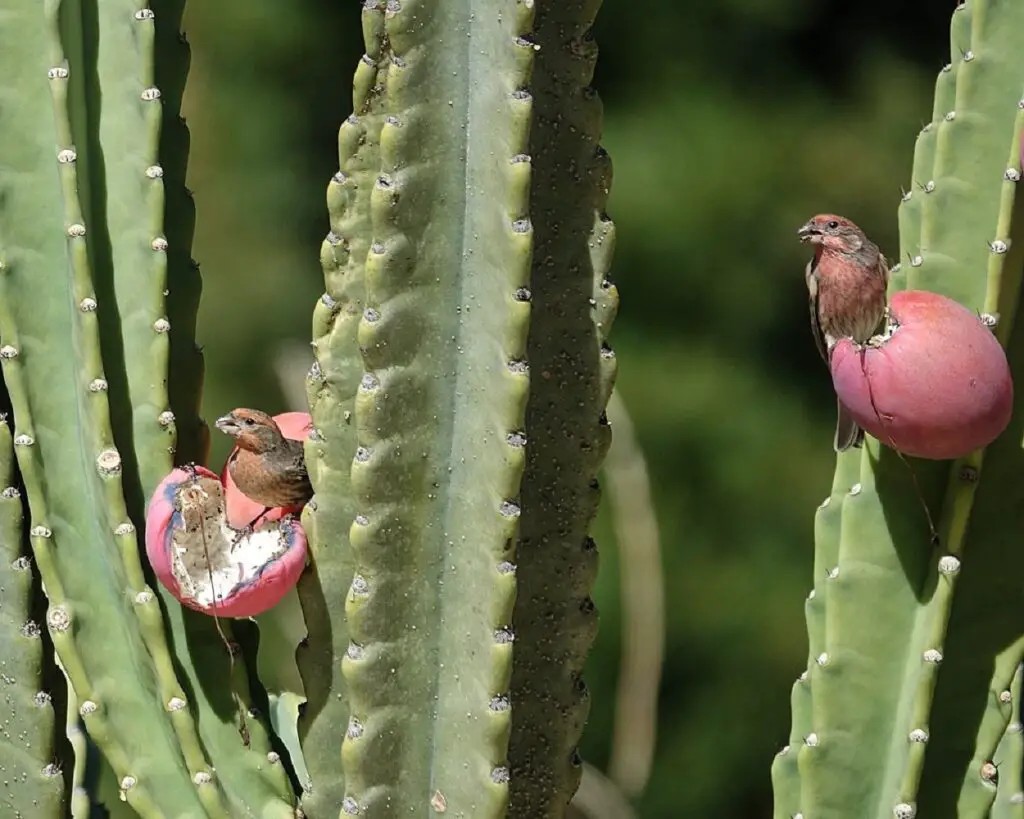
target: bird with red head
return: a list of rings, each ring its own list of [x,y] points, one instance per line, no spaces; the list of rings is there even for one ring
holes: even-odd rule
[[[303,434],[295,435],[299,440],[285,434],[276,420],[265,413],[254,409],[239,408],[216,420],[216,428],[235,439],[236,447],[228,458],[225,470],[232,481],[228,485],[229,493],[235,487],[246,497],[263,507],[263,511],[248,525],[253,527],[271,508],[297,508],[309,501],[313,492],[304,457]],[[278,419],[292,421],[290,415],[300,416],[307,435],[309,426],[307,414],[292,413]],[[229,519],[232,512],[229,496]],[[238,525],[238,521],[232,520],[232,525]]]
[[[813,217],[798,230],[799,239],[814,246],[814,255],[805,268],[805,280],[808,288],[811,326],[819,352],[826,364],[830,363],[833,348],[840,339],[849,339],[857,343],[864,343],[880,329],[886,315],[889,265],[877,245],[870,241],[859,227],[847,218],[832,214],[820,214]],[[837,399],[837,423],[833,449],[840,452],[862,444],[864,433],[842,401]]]

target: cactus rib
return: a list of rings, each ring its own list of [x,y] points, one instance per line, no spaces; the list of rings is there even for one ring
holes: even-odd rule
[[[185,452],[201,453],[205,446],[197,438],[200,367],[196,361],[194,330],[199,284],[190,256],[192,204],[183,186],[188,133],[177,119],[188,60],[188,47],[178,39],[183,1],[161,4],[158,15],[138,0],[118,0],[96,6],[97,39],[96,70],[104,89],[102,110],[87,109],[87,116],[98,119],[82,160],[82,185],[93,220],[89,233],[99,237],[89,245],[102,321],[100,327],[107,381],[119,452],[125,455],[123,482],[134,522],[144,521],[144,501],[172,468],[181,429]],[[153,659],[160,692],[193,782],[209,817],[229,817],[228,801],[253,814],[276,802],[279,815],[290,816],[292,796],[284,770],[266,760],[271,749],[265,728],[257,721],[248,722],[249,744],[244,746],[235,723],[236,708],[220,682],[229,678],[238,695],[247,700],[240,670],[230,679],[230,661],[212,618],[183,609],[166,588],[157,587],[167,618],[166,624],[157,599],[147,587],[137,606],[143,637]],[[123,558],[135,582],[142,583],[142,567],[134,542]],[[171,407],[167,384],[177,380],[176,412]],[[189,648],[172,657],[170,645]]]
[[[370,196],[380,169],[380,133],[385,119],[384,83],[391,60],[390,50],[384,47],[384,4],[366,3],[362,10],[362,28],[366,53],[356,69],[353,85],[353,113],[340,127],[338,137],[339,170],[328,184],[326,199],[331,228],[319,253],[326,288],[314,311],[312,332],[316,360],[305,382],[315,430],[306,443],[306,458],[316,495],[302,515],[311,547],[312,565],[300,580],[298,591],[309,633],[308,645],[300,648],[297,657],[308,700],[299,727],[309,780],[303,783],[302,806],[311,817],[341,813],[346,796],[345,778],[339,771],[345,733],[356,734],[362,729],[357,719],[351,723],[341,659],[350,646],[343,605],[354,575],[348,529],[356,515],[350,473],[357,446],[354,418],[356,397],[363,371],[357,336],[365,305],[365,263],[373,236],[369,222]]]
[[[259,630],[256,670],[268,699],[269,721],[274,732],[285,747],[300,784],[310,781],[298,733],[299,714],[306,699],[303,684],[295,657],[297,648],[308,637],[298,594],[292,589],[270,610],[254,618]]]
[[[513,160],[526,152],[530,113],[527,83],[534,48],[522,39],[529,29],[530,10],[522,5],[507,15],[474,15],[467,4],[420,0],[388,5],[383,17],[382,74],[375,84],[364,63],[356,73],[356,98],[379,84],[385,117],[379,133],[379,165],[369,193],[370,225],[350,224],[368,250],[364,271],[366,301],[357,335],[365,370],[354,402],[358,445],[350,466],[356,516],[349,536],[357,570],[345,604],[352,643],[342,664],[353,714],[343,747],[347,794],[342,811],[391,816],[426,808],[482,817],[504,815],[508,796],[507,739],[514,569],[510,549],[519,512],[528,304],[516,295],[526,291],[532,232],[527,212],[529,164]],[[444,60],[422,45],[443,40]],[[371,18],[364,30],[375,35],[379,21]]]
[[[935,86],[932,119],[920,131],[915,145],[911,178],[898,209],[898,219],[900,242],[900,254],[891,271],[889,293],[906,288],[906,267],[915,267],[921,263],[921,214],[922,202],[934,187],[933,174],[936,137],[945,115],[955,107],[957,60],[949,63],[938,73]],[[961,9],[954,18],[954,24],[951,29],[951,38],[955,44],[961,37],[965,43],[969,43],[970,31],[970,11]]]
[[[89,262],[70,117],[87,86],[84,75],[70,82],[62,38],[74,43],[82,32],[78,6],[46,2],[42,20],[26,16],[15,21],[23,41],[36,47],[4,61],[20,92],[4,113],[21,113],[24,122],[36,122],[41,139],[5,163],[24,172],[8,171],[2,181],[7,204],[0,219],[5,267],[2,281],[4,308],[0,328],[8,353],[3,367],[15,409],[19,464],[26,483],[32,517],[32,545],[50,603],[48,622],[58,653],[72,680],[91,736],[107,755],[122,781],[128,803],[145,816],[162,816],[164,810],[198,814],[202,811],[161,708],[154,695],[154,668],[143,642],[138,621],[125,610],[146,603],[133,527],[127,519],[120,485],[121,459],[111,440]],[[72,446],[59,432],[68,419],[79,419],[82,437]],[[137,668],[138,682],[126,686],[111,668]],[[62,217],[42,207],[47,193],[65,204]],[[109,628],[122,622],[121,639],[109,640]],[[39,274],[66,267],[68,278]],[[104,646],[104,653],[83,650],[91,643]],[[162,776],[149,779],[150,766],[158,766]],[[33,361],[31,371],[21,362]],[[47,186],[36,179],[54,180]]]
[[[560,816],[577,788],[582,768],[576,748],[590,701],[580,671],[596,631],[597,618],[590,592],[597,568],[597,551],[587,532],[600,496],[596,476],[611,440],[604,411],[614,376],[614,356],[604,342],[614,310],[591,307],[595,281],[606,283],[611,248],[600,245],[610,177],[607,154],[599,147],[602,113],[600,100],[590,85],[597,52],[589,31],[601,3],[596,0],[575,0],[571,2],[538,4],[532,39],[538,49],[533,83],[534,121],[529,150],[536,180],[529,203],[536,233],[530,285],[533,306],[528,347],[532,378],[526,430],[529,442],[522,494],[523,511],[517,547],[517,577],[528,593],[517,597],[514,620],[517,639],[512,688],[514,715],[509,754],[512,771],[510,816]],[[609,305],[614,303],[614,291],[604,283]]]
[[[837,575],[841,529],[841,515],[843,498],[850,487],[855,484],[859,471],[859,459],[854,455],[840,457],[831,492],[815,512],[814,537],[816,545],[813,570],[814,584],[805,602],[805,617],[807,626],[809,654],[807,668],[793,684],[791,692],[792,729],[787,743],[776,756],[772,766],[772,778],[775,795],[774,819],[787,819],[800,813],[802,803],[798,756],[799,748],[807,741],[814,742],[809,669],[825,654],[825,615],[830,583]]]
[[[52,697],[45,684],[43,664],[44,642],[39,626],[33,619],[34,598],[31,559],[25,552],[22,497],[16,482],[14,446],[6,415],[0,414],[0,586],[5,617],[0,621],[0,667],[6,713],[0,732],[0,767],[8,778],[6,793],[0,797],[0,805],[7,817],[32,817],[39,811],[55,816],[62,812],[67,799],[63,774],[56,754]]]
[[[992,819],[1024,819],[1024,744],[1024,726],[1021,722],[1021,685],[1024,666],[1019,665],[1016,670],[1010,687],[999,693],[999,701],[1004,704],[1008,699],[1011,704],[1011,719],[1001,739],[993,760],[998,772],[997,797],[992,809]]]
[[[67,684],[67,697],[65,717],[65,733],[74,754],[74,761],[70,779],[72,788],[70,803],[70,812],[72,819],[89,819],[92,805],[91,795],[88,789],[87,778],[93,772],[88,769],[89,750],[87,737],[83,728],[80,712],[80,706],[71,683],[58,657],[55,654],[55,662]]]

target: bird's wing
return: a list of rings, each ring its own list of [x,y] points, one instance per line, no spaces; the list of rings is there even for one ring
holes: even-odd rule
[[[818,282],[816,271],[817,255],[808,262],[805,271],[805,277],[809,298],[809,307],[812,330],[818,350],[825,363],[829,363],[828,351],[824,333],[821,327],[818,309]]]
[[[878,271],[886,285],[888,288],[890,277],[890,266],[885,256],[881,252],[878,255]]]

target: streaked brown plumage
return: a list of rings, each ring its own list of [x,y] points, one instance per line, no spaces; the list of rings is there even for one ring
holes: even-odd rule
[[[239,408],[216,420],[216,428],[234,438],[239,449],[228,460],[228,470],[238,489],[249,498],[267,508],[292,506],[304,504],[312,497],[313,491],[305,464],[303,443],[286,438],[271,416],[258,410]]]
[[[851,220],[832,214],[818,214],[797,231],[801,241],[812,243],[816,252],[804,271],[808,289],[811,324],[817,347],[825,363],[829,364],[833,346],[844,337],[862,344],[878,332],[885,317],[889,268],[886,260],[879,250]],[[839,453],[862,443],[864,434],[841,401],[837,401],[837,424],[833,448]]]

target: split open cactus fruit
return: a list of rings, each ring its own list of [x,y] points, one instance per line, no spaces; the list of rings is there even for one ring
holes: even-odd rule
[[[860,425],[879,440],[908,455],[933,459],[954,459],[991,443],[1008,425],[1012,412],[1013,384],[1005,352],[993,333],[979,316],[953,300],[933,292],[912,290],[895,293],[890,304],[891,318],[885,333],[876,341],[861,347],[844,338],[833,351],[831,365],[835,391]]]
[[[253,532],[244,534],[229,525],[224,487],[216,475],[203,467],[191,469],[174,469],[157,488],[148,511],[146,541],[148,558],[159,581],[184,605],[207,614],[238,618],[254,616],[269,610],[296,584],[305,566],[307,547],[304,530],[294,517],[282,514],[272,521],[262,523]]]

